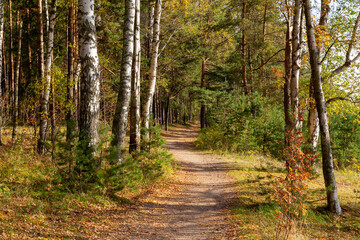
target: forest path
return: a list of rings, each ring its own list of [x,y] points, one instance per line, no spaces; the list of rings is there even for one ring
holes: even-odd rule
[[[204,239],[208,240],[213,239],[234,239],[234,233],[230,221],[230,207],[235,195],[235,187],[234,180],[228,174],[231,167],[223,160],[219,159],[212,155],[196,151],[193,143],[198,134],[198,128],[194,126],[186,127],[181,127],[173,128],[164,134],[167,141],[166,146],[180,164],[180,169],[173,178],[162,186],[154,188],[152,193],[140,200],[141,204],[139,207],[137,216],[133,218],[133,223],[127,224],[129,232],[125,239],[174,239],[191,240]]]

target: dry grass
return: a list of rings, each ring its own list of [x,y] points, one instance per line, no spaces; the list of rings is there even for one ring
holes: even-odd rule
[[[270,158],[254,154],[240,155],[226,155],[220,156],[227,159],[236,167],[230,174],[237,180],[238,190],[238,196],[233,218],[238,225],[238,233],[239,239],[275,239],[278,212],[280,209],[274,199],[275,187],[278,178],[284,176],[284,164]],[[336,174],[338,185],[339,196],[344,213],[342,217],[335,216],[325,211],[326,201],[325,197],[324,182],[322,176],[316,176],[308,182],[308,192],[306,196],[306,200],[307,214],[305,218],[298,221],[290,234],[290,239],[360,239],[360,211],[359,172],[351,171],[337,171]]]

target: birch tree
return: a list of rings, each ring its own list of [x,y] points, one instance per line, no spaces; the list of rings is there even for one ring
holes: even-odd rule
[[[99,139],[98,129],[100,109],[100,90],[99,67],[99,60],[98,56],[95,20],[95,16],[94,9],[95,9],[94,0],[79,0],[78,5],[79,40],[79,56],[81,64],[80,85],[80,90],[81,94],[80,99],[80,115],[79,122],[80,140],[86,142],[86,153],[90,153],[97,144]]]
[[[38,147],[38,152],[43,154],[46,149],[45,144],[47,137],[48,128],[49,110],[49,105],[50,89],[51,81],[52,59],[54,43],[54,35],[56,15],[56,8],[57,0],[52,0],[50,14],[48,34],[47,41],[47,49],[45,69],[45,78],[43,82],[44,88],[42,92],[42,97],[40,113],[41,114],[40,125]]]
[[[313,23],[313,17],[311,1],[309,0],[303,0],[303,4],[305,12],[308,41],[308,45],[310,57],[311,73],[311,79],[313,87],[315,100],[319,119],[321,140],[322,156],[323,172],[327,197],[327,202],[329,210],[339,215],[342,215],[342,209],[341,209],[337,193],[337,187],[334,172],[334,167],[331,144],[325,99],[322,88],[321,71],[321,65],[319,62],[319,49],[316,43],[316,38]]]
[[[158,59],[160,32],[160,24],[162,9],[162,0],[156,0],[154,14],[153,32],[151,52],[150,72],[149,83],[149,87],[148,92],[145,97],[145,103],[143,107],[143,114],[142,127],[146,130],[144,134],[144,139],[149,139],[149,138],[150,116],[151,107],[155,91],[157,75],[157,67]]]
[[[133,60],[134,46],[134,31],[135,9],[135,0],[125,0],[125,20],[123,32],[123,47],[122,60],[120,84],[113,123],[113,129],[112,129],[114,138],[112,144],[116,146],[117,152],[117,161],[120,162],[123,160],[123,153],[124,149],[128,115],[129,109],[131,89],[131,76]]]
[[[300,108],[299,101],[299,84],[301,64],[301,48],[302,50],[301,41],[302,21],[303,17],[302,12],[302,7],[301,0],[295,0],[294,13],[291,44],[292,42],[292,71],[290,87],[291,107],[291,112],[293,120],[293,128],[297,131],[301,129],[301,122],[299,119]]]
[[[134,30],[135,28],[134,39],[134,48],[132,68],[131,93],[130,118],[130,140],[129,151],[130,153],[136,150],[140,150],[140,107],[140,77],[141,55],[140,30],[140,0],[136,0],[135,5],[135,25]]]

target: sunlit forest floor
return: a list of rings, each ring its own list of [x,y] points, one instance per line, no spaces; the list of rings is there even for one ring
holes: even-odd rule
[[[32,129],[19,128],[19,145],[11,147],[11,129],[4,129],[4,146],[0,146],[0,239],[157,239],[155,235],[149,235],[160,228],[151,229],[138,227],[154,222],[154,217],[144,209],[144,205],[149,208],[156,206],[156,200],[164,195],[171,196],[182,191],[181,181],[184,171],[180,170],[157,181],[157,184],[150,184],[137,191],[126,190],[116,199],[103,195],[88,193],[64,193],[54,186],[52,177],[55,170],[51,155],[41,156],[35,153],[32,136]],[[229,221],[229,226],[220,225],[220,228],[232,228],[227,230],[231,235],[222,235],[222,239],[274,239],[277,231],[287,231],[283,229],[278,229],[278,213],[280,209],[274,198],[276,192],[275,187],[279,177],[284,176],[284,164],[268,157],[251,153],[244,155],[238,155],[202,152],[202,154],[229,163],[229,173],[235,184],[236,193],[231,198],[229,216],[224,221]],[[307,214],[296,222],[290,233],[290,239],[360,239],[360,181],[359,173],[354,170],[338,170],[336,174],[338,185],[339,196],[344,212],[343,217],[336,217],[323,210],[326,203],[323,180],[321,175],[312,178],[308,185],[308,192],[304,201],[306,205]],[[183,127],[177,126],[171,129],[190,129]],[[171,240],[177,236],[174,230]],[[201,153],[192,149],[190,153]],[[163,207],[160,212],[169,210]],[[154,204],[145,204],[150,202]]]
[[[284,177],[284,164],[271,158],[251,153],[243,156],[225,154],[218,156],[227,159],[237,168],[230,173],[237,180],[238,192],[238,196],[233,218],[239,227],[237,233],[240,239],[274,239],[277,231],[280,231],[282,236],[289,230],[280,227],[278,223],[278,218],[280,209],[278,204],[273,200],[276,193],[276,187],[280,177]],[[307,184],[307,193],[304,198],[307,212],[305,216],[296,221],[289,234],[289,239],[360,239],[360,177],[358,172],[348,170],[342,171],[338,170],[336,174],[338,186],[338,191],[344,214],[340,217],[335,216],[325,211],[326,201],[326,196],[322,174],[315,175]],[[321,174],[321,168],[317,171]]]

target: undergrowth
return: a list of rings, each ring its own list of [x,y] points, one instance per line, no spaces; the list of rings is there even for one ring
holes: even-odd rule
[[[114,150],[108,146],[109,133],[105,128],[102,134],[103,138],[99,148],[99,154],[95,157],[89,157],[81,155],[81,143],[74,143],[70,151],[66,144],[59,144],[52,155],[41,156],[35,153],[33,145],[36,140],[33,140],[29,129],[23,128],[23,137],[16,146],[0,146],[0,239],[18,239],[47,237],[42,231],[60,231],[64,226],[53,220],[58,218],[63,222],[70,222],[74,220],[73,216],[75,211],[94,211],[105,209],[109,206],[117,206],[121,207],[123,203],[129,203],[138,195],[155,182],[164,177],[168,176],[176,166],[170,153],[161,147],[164,142],[160,137],[159,128],[152,128],[151,139],[148,144],[152,147],[149,152],[142,151],[127,155],[124,161],[120,164],[114,164]],[[78,171],[76,165],[80,163],[85,164],[95,164],[82,171]],[[77,228],[68,231],[67,235],[71,240],[76,236]],[[8,136],[10,143],[11,129],[4,129],[5,144]],[[21,229],[32,229],[29,225],[36,226],[34,231],[24,231]],[[48,226],[47,230],[41,230],[43,226]]]

